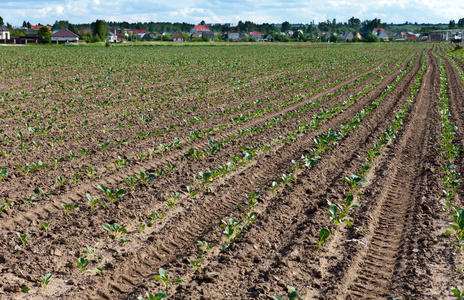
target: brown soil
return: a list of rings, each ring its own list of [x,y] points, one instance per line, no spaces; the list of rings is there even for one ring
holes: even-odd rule
[[[431,52],[443,53],[446,47],[421,45],[372,55],[372,61],[361,66],[354,60],[346,73],[314,67],[283,71],[275,66],[257,78],[247,74],[253,68],[235,72],[250,85],[235,93],[234,86],[216,83],[205,95],[195,90],[189,96],[203,98],[188,103],[188,95],[173,96],[186,88],[196,75],[189,66],[160,70],[158,76],[170,77],[167,83],[150,85],[150,89],[160,89],[160,97],[173,97],[172,106],[151,113],[155,121],[143,124],[139,115],[147,106],[136,107],[128,91],[139,93],[139,84],[121,86],[111,96],[122,95],[121,107],[95,108],[94,104],[104,101],[106,91],[96,89],[89,100],[89,128],[82,127],[82,114],[69,114],[72,124],[80,124],[75,129],[67,128],[61,132],[55,127],[45,136],[27,133],[21,120],[5,119],[2,133],[14,138],[13,143],[0,145],[0,151],[15,149],[9,157],[1,157],[1,167],[8,167],[9,176],[0,183],[0,198],[14,201],[0,216],[0,299],[132,299],[165,290],[160,282],[153,279],[163,267],[173,278],[185,281],[168,289],[169,299],[267,299],[288,294],[288,284],[307,294],[301,299],[454,299],[449,287],[461,285],[464,275],[455,268],[464,266],[462,255],[457,255],[449,237],[443,235],[450,221],[440,204],[443,156],[439,154],[441,129],[437,95],[440,90],[439,62]],[[350,211],[351,228],[345,224],[335,226],[327,217],[329,205],[347,196],[348,188],[342,179],[358,171],[373,143],[389,126],[410,95],[410,89],[422,65],[421,56],[426,56],[427,68],[412,107],[397,138],[392,140],[378,157],[356,202],[360,206]],[[411,61],[412,66],[383,101],[354,129],[324,153],[318,163],[310,169],[296,171],[292,162],[316,147],[314,137],[331,129],[337,130],[379,97],[397,78]],[[348,107],[320,123],[317,128],[298,134],[296,141],[276,145],[273,141],[297,129],[301,121],[311,122],[316,115],[358,94],[376,80],[378,74],[372,74],[361,83],[338,93],[340,88],[362,79],[364,75],[384,66],[392,72]],[[242,154],[242,147],[256,147],[270,144],[269,152],[258,151],[252,162],[211,182],[193,198],[189,197],[187,186],[195,187],[194,176],[230,162],[232,156]],[[458,128],[456,144],[463,144],[464,86],[449,58],[442,53],[447,73],[452,117]],[[240,219],[244,210],[236,207],[247,200],[247,195],[260,190],[259,204],[255,208],[257,221],[243,228],[240,236],[225,250],[219,249],[227,242],[220,220]],[[286,101],[303,93],[309,94],[299,100],[243,122],[218,130],[218,125],[227,124],[233,118]],[[209,146],[209,140],[224,141],[232,135],[236,138],[218,151],[199,160],[182,156],[192,147],[199,150]],[[267,98],[272,100],[192,125],[184,125],[183,119],[218,113],[225,109]],[[161,170],[167,173],[144,185],[138,183],[132,191],[122,178],[141,172],[152,173]],[[98,261],[90,262],[89,272],[80,273],[76,262],[86,247],[97,244]],[[161,143],[172,143],[176,136],[185,144],[170,148],[161,156],[136,157]],[[23,141],[16,140],[16,126],[20,126],[29,140],[43,143],[43,147],[22,152],[18,150]],[[203,254],[199,269],[194,273],[187,259],[196,259],[201,250],[197,241],[219,244],[208,253]],[[48,163],[51,167],[24,176],[14,165],[40,161]],[[127,191],[124,196],[113,204],[97,189],[98,185]],[[127,225],[127,232],[116,239],[102,227],[105,223]],[[310,101],[314,102],[337,92],[321,105],[285,119],[282,114],[295,113]],[[137,133],[165,129],[177,124],[182,125],[161,135],[132,140]],[[281,122],[262,131],[240,136],[238,130],[262,127],[275,118],[282,118]],[[140,232],[136,223],[149,223],[149,213],[166,212],[164,217]],[[319,250],[316,245],[320,228],[326,227],[334,233]],[[55,169],[51,165],[49,157],[65,157],[71,150],[77,153],[76,161],[66,159]],[[278,89],[268,89],[272,85],[291,80],[301,85],[319,81],[302,89],[284,85]],[[92,210],[86,198],[87,193],[106,202],[108,207],[99,206]],[[288,187],[276,179],[290,173],[289,168],[299,177]],[[51,196],[34,198],[28,206],[21,197],[33,195],[36,187]],[[172,211],[164,205],[170,192],[181,193]],[[187,138],[192,130],[204,131],[211,128],[215,131],[193,141]],[[54,274],[46,290],[42,290],[39,278],[47,273]],[[290,45],[287,49],[293,60],[298,56],[290,51],[321,51],[313,47],[298,49]],[[171,112],[194,108],[197,104],[205,106],[198,111],[175,116]],[[100,166],[94,179],[82,173],[86,167]],[[119,120],[107,120],[106,115],[125,112],[132,113]],[[66,219],[62,204],[79,204]],[[47,140],[61,136],[69,136],[67,140],[52,147]],[[133,159],[123,168],[115,169],[114,159]],[[31,94],[18,101],[18,107],[24,107],[35,97]],[[20,90],[24,82],[8,79],[10,88]],[[61,92],[56,84],[45,93],[52,98]],[[114,143],[103,152],[96,144],[108,140]],[[355,75],[325,89],[315,90],[351,74]],[[274,181],[280,182],[274,195],[265,189]],[[14,247],[21,244],[17,233],[31,235],[19,249]],[[68,181],[62,189],[57,186],[56,178],[61,175]],[[464,173],[462,154],[456,161],[457,171]],[[86,159],[77,151],[83,147],[91,149]],[[47,233],[39,226],[44,222],[52,222]],[[456,205],[461,205],[463,186],[456,197]],[[71,183],[74,172],[81,174],[77,184]],[[397,69],[391,61],[406,58]],[[126,124],[134,124],[115,131],[119,122]],[[228,78],[225,74],[214,74],[216,80]],[[278,61],[279,53],[270,53],[271,59]],[[140,103],[147,103],[144,95],[138,95]],[[128,143],[117,147],[116,138]],[[167,163],[176,166],[171,172],[167,171]],[[32,289],[28,292],[20,292],[23,285]],[[197,78],[207,79],[209,73],[204,73]],[[343,59],[349,59],[348,52],[343,52]],[[103,134],[103,126],[112,131]],[[88,129],[96,132],[88,138]],[[122,244],[120,238],[130,238]]]

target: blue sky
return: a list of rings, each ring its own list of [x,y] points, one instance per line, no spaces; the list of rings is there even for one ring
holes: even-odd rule
[[[216,0],[182,0],[170,1],[148,0],[47,0],[0,0],[0,16],[10,24],[20,26],[24,20],[34,24],[52,24],[57,20],[66,20],[75,24],[90,23],[98,19],[109,21],[147,22],[184,22],[198,24],[202,19],[207,23],[236,23],[240,20],[258,23],[281,23],[286,20],[292,23],[309,23],[335,19],[339,22],[344,22],[353,16],[361,20],[379,18],[384,22],[391,23],[404,23],[405,21],[423,23],[447,23],[451,20],[457,20],[464,17],[464,0],[322,0],[277,0],[273,1],[265,0],[238,0],[234,1]]]

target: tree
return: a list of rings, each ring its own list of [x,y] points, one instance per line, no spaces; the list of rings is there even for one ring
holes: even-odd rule
[[[49,44],[51,43],[51,36],[52,34],[47,26],[44,26],[39,29],[39,34],[44,42],[44,43]]]
[[[282,23],[281,27],[281,31],[284,32],[285,32],[291,29],[291,24],[287,21],[286,21]]]
[[[370,33],[366,35],[362,40],[365,42],[371,43],[375,42],[379,42],[380,40],[378,36]]]
[[[27,27],[27,25],[26,21],[23,21],[22,27],[25,28],[23,27]]]
[[[464,18],[462,18],[458,20],[457,26],[461,28],[464,28]]]
[[[456,25],[454,20],[450,20],[449,23],[449,29],[453,29],[457,26]]]
[[[4,21],[2,17],[0,15],[0,26],[3,26],[4,25]]]
[[[203,20],[202,20],[199,25],[206,25],[205,21]]]
[[[106,38],[107,40],[107,32],[106,25],[105,21],[101,20],[98,20],[94,23],[92,23],[93,31],[95,40],[97,40],[104,41]]]

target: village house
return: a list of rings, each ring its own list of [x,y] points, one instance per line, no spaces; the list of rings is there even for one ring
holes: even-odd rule
[[[256,31],[248,33],[250,34],[250,37],[255,38],[258,42],[261,39],[262,35],[260,32]]]
[[[10,39],[10,31],[7,27],[3,26],[0,26],[0,40],[5,40],[5,41]]]
[[[51,39],[52,43],[56,43],[56,44],[68,42],[78,42],[79,40],[79,36],[76,34],[65,28],[63,28],[55,32],[51,35]]]
[[[234,41],[238,41],[240,39],[240,35],[239,32],[235,31],[229,31],[227,34],[227,38],[230,40]]]
[[[172,37],[172,41],[177,42],[183,42],[184,40],[183,33],[179,31],[178,31],[174,33]]]

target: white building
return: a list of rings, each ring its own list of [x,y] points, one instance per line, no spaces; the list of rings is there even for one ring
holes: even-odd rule
[[[10,31],[7,27],[3,26],[0,26],[0,39],[5,40],[9,40],[10,38]]]
[[[71,42],[78,42],[79,40],[79,36],[77,35],[65,28],[63,28],[52,34],[51,39],[52,43],[54,42],[58,44],[58,43]]]

